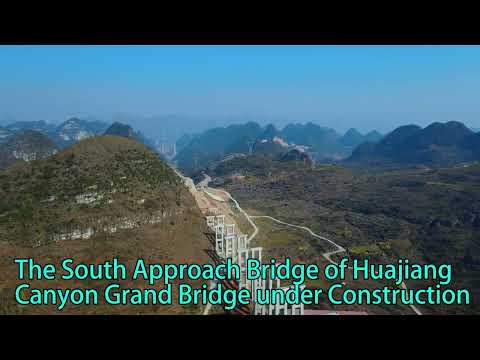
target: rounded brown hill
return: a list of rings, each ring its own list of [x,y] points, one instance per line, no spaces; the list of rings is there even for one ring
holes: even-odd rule
[[[40,262],[60,262],[62,258],[73,257],[76,262],[100,262],[117,257],[128,264],[141,257],[150,262],[203,263],[207,261],[205,250],[209,247],[201,214],[192,196],[171,168],[143,145],[133,140],[115,136],[102,136],[84,140],[47,159],[15,165],[0,174],[0,241],[2,252],[0,267],[0,292],[14,299],[12,286],[18,282],[12,258],[28,256]],[[81,311],[114,313],[119,309],[90,307]],[[169,311],[166,307],[159,309],[130,309],[124,311],[159,312]],[[10,313],[18,310],[16,305],[10,304],[15,310],[2,310]],[[186,309],[174,309],[170,311],[183,311]],[[45,307],[43,311],[49,313],[49,309]],[[68,284],[55,284],[62,287]]]

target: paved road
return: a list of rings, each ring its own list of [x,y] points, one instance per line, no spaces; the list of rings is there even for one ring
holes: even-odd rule
[[[300,226],[284,222],[270,216],[250,216],[250,218],[267,218],[275,222],[288,226],[304,230],[311,234],[314,237],[324,240],[328,242],[337,248],[336,250],[322,254],[325,259],[331,263],[339,265],[331,259],[331,256],[338,253],[344,252],[347,250],[342,247],[333,241],[317,234],[307,227],[303,226]],[[414,305],[409,305],[412,310],[418,315],[422,315],[421,311]],[[406,286],[405,282],[402,282],[401,287],[406,290],[408,290],[407,286]],[[347,268],[352,269],[352,266]]]
[[[205,188],[203,187],[208,187],[209,182],[212,180],[211,177],[206,174],[204,174],[204,179],[201,181],[196,185],[198,189]]]
[[[332,260],[331,260],[330,256],[335,254],[338,253],[347,251],[344,248],[333,241],[325,237],[319,235],[315,233],[310,229],[308,227],[296,225],[281,221],[277,219],[270,216],[251,216],[251,218],[267,218],[273,221],[287,226],[304,230],[308,232],[312,236],[328,242],[335,247],[336,247],[336,250],[329,252],[324,253],[322,254],[326,259],[329,262],[337,264]]]
[[[253,223],[252,217],[247,214],[240,206],[236,199],[233,198],[229,192],[223,190],[217,189],[215,189],[215,190],[223,193],[228,196],[230,200],[232,200],[239,211],[245,216],[247,220],[251,225],[253,227],[254,231],[250,237],[248,239],[249,243],[258,233],[258,228],[254,222]],[[204,190],[205,193],[213,198],[214,196],[218,199],[219,197],[209,193],[207,190]],[[220,197],[220,201],[225,201],[221,198]]]
[[[258,233],[258,228],[252,219],[257,218],[267,218],[273,221],[287,226],[304,230],[308,232],[312,236],[328,242],[336,248],[336,250],[324,253],[322,255],[325,259],[331,263],[338,264],[330,258],[335,254],[341,253],[347,250],[341,246],[330,239],[315,233],[308,227],[291,224],[277,219],[270,216],[250,216],[241,208],[236,199],[234,199],[230,193],[224,190],[216,189],[216,191],[222,192],[228,196],[234,203],[239,211],[244,214],[247,219],[254,229],[254,233],[250,236],[249,241],[253,239]],[[418,315],[422,315],[421,311],[414,305],[409,305],[412,310]],[[204,190],[205,193],[215,199],[219,199],[220,198],[210,193],[205,189]],[[208,187],[208,183],[212,180],[209,176],[207,181],[206,177],[202,182],[206,181],[205,187]],[[406,290],[407,290],[406,282],[402,282],[401,287]],[[222,198],[220,201],[224,201]],[[353,269],[350,266],[349,269]]]
[[[196,191],[196,189],[194,183],[192,179],[181,174],[177,169],[172,166],[170,166],[173,171],[182,179],[185,185],[192,193]]]
[[[421,312],[416,306],[412,304],[413,305],[409,305],[412,310],[418,315],[424,315]],[[402,281],[401,286],[401,287],[407,291],[408,289],[404,281],[403,283]]]
[[[217,201],[221,202],[225,202],[226,201],[222,198],[214,194],[210,191],[209,191],[204,188],[203,191],[206,194],[214,200]]]

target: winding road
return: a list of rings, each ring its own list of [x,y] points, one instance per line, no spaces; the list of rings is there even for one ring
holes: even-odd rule
[[[315,233],[309,228],[304,226],[300,226],[284,222],[270,216],[250,216],[250,218],[266,218],[278,223],[284,225],[295,228],[304,230],[306,231],[312,236],[328,242],[332,245],[337,248],[336,250],[329,252],[323,253],[322,255],[325,259],[331,263],[338,264],[332,260],[331,260],[330,256],[331,256],[338,253],[345,252],[346,250],[338,244],[327,238],[319,235]]]
[[[236,199],[228,192],[224,190],[218,189],[214,190],[224,193],[229,199],[233,201],[238,210],[245,216],[247,220],[251,225],[253,227],[254,231],[250,237],[249,236],[249,241],[253,239],[257,235],[259,230],[255,223],[252,219],[259,218],[266,218],[283,225],[307,231],[310,235],[319,239],[326,241],[332,245],[336,248],[336,250],[324,253],[322,255],[325,259],[331,263],[338,264],[331,259],[332,255],[347,251],[343,247],[331,240],[315,233],[308,227],[291,224],[277,219],[273,217],[269,216],[251,216],[246,213],[241,207]],[[217,201],[224,201],[223,199],[215,195],[208,191],[204,187],[203,191],[209,196],[213,199]]]
[[[249,238],[250,242],[258,233],[258,228],[252,219],[259,218],[266,218],[283,225],[307,231],[313,237],[326,241],[335,247],[336,250],[324,253],[322,255],[328,262],[339,265],[331,259],[331,256],[339,253],[346,252],[346,249],[341,246],[330,239],[315,233],[308,227],[296,225],[279,220],[273,217],[264,215],[260,216],[250,216],[243,210],[236,199],[227,191],[219,189],[215,189],[215,190],[223,193],[234,203],[237,208],[246,218],[253,228],[254,230],[252,234]],[[207,190],[209,182],[212,180],[208,175],[203,175],[206,177],[202,180],[200,188],[204,191],[203,192],[216,201],[225,201],[225,200],[211,193]],[[422,312],[413,304],[409,307],[418,315],[422,315]],[[207,305],[204,312],[204,316],[208,314],[211,307]],[[407,291],[408,289],[404,281],[400,286]],[[352,267],[348,268],[352,270]]]
[[[254,231],[250,237],[248,239],[249,243],[258,233],[258,228],[254,222],[253,221],[251,216],[250,216],[241,208],[236,199],[233,198],[230,193],[224,190],[218,189],[215,190],[222,192],[229,197],[229,199],[233,201],[238,210],[243,214],[254,229]],[[213,196],[206,191],[206,190],[204,190],[207,195]]]

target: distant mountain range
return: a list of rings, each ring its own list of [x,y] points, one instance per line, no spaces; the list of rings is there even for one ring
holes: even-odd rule
[[[408,125],[399,127],[387,135],[379,143],[364,143],[357,147],[350,158],[346,159],[345,164],[350,165],[381,167],[399,167],[420,165],[431,166],[448,166],[458,163],[476,160],[480,160],[480,135],[469,129],[461,122],[450,121],[446,123],[434,123],[424,128],[416,125]]]
[[[4,169],[13,164],[19,161],[29,161],[43,159],[56,153],[58,150],[53,141],[43,134],[37,131],[31,130],[23,130],[8,137],[8,138],[5,142],[0,144],[0,170]]]
[[[104,135],[114,135],[129,138],[134,138],[135,136],[134,130],[133,130],[131,126],[117,122],[115,122],[105,131]]]
[[[303,124],[290,124],[281,130],[270,124],[264,127],[254,122],[249,122],[245,124],[213,128],[202,133],[188,137],[184,136],[177,143],[178,154],[174,160],[183,171],[190,173],[206,166],[209,162],[218,160],[226,155],[234,153],[250,153],[279,155],[297,147],[307,152],[311,158],[318,161],[329,160],[339,160],[349,156],[357,145],[366,141],[377,141],[381,139],[382,135],[375,131],[365,135],[352,128],[345,135],[341,136],[334,130],[311,123]]]
[[[56,125],[48,123],[42,120],[38,121],[20,121],[11,123],[5,126],[5,128],[13,132],[16,132],[24,130],[33,130],[41,132],[46,134],[55,132]]]
[[[227,127],[219,127],[208,130],[201,134],[194,136],[188,144],[183,146],[174,159],[182,170],[188,173],[196,170],[205,166],[211,161],[216,160],[229,153],[237,153],[239,152],[248,153],[249,149],[249,142],[254,140],[262,133],[262,128],[256,123],[251,122],[241,125],[231,125]]]
[[[14,134],[13,132],[5,128],[1,127],[0,128],[0,144],[1,144],[7,141],[8,138]]]
[[[58,151],[85,139],[105,134],[110,135],[115,135],[134,139],[153,150],[155,147],[153,142],[138,131],[134,131],[129,125],[122,124],[117,122],[111,125],[101,121],[89,121],[76,118],[72,118],[57,126],[41,121],[15,122],[0,128],[0,170],[5,168],[19,161],[27,161],[42,159]]]
[[[58,125],[47,123],[43,120],[37,121],[25,121],[15,122],[5,126],[6,129],[14,133],[26,130],[33,130],[42,133],[52,139],[59,148],[63,148],[81,140],[87,138],[102,134],[109,126],[110,124],[100,121],[89,121],[76,118],[72,118]]]
[[[62,148],[63,148],[84,139],[99,135],[106,131],[109,125],[106,123],[99,121],[91,121],[83,120],[76,118],[71,118],[58,126],[51,134],[53,140]]]
[[[469,161],[480,160],[480,134],[473,131],[460,122],[451,121],[446,123],[437,122],[423,128],[417,125],[407,125],[399,127],[385,136],[374,130],[364,135],[354,128],[341,135],[334,130],[311,123],[301,124],[289,124],[280,130],[271,124],[263,127],[254,122],[215,128],[189,138],[183,137],[182,144],[177,143],[178,154],[175,159],[180,169],[187,173],[193,173],[208,166],[209,162],[217,162],[227,155],[235,153],[279,156],[295,148],[305,151],[315,162],[338,163],[351,167],[378,168],[394,168],[424,165],[428,167],[447,166]]]
[[[135,131],[131,126],[127,124],[123,124],[119,122],[114,122],[104,133],[104,135],[114,135],[133,139],[145,145],[152,150],[154,150],[155,146],[153,141],[147,138],[139,131]]]
[[[416,125],[407,125],[399,127],[385,136],[375,131],[364,134],[353,128],[340,135],[333,129],[310,123],[303,124],[299,123],[286,125],[283,129],[279,129],[272,124],[262,126],[255,122],[213,128],[199,134],[182,136],[177,142],[177,154],[174,160],[182,171],[188,174],[192,174],[231,154],[253,154],[265,156],[283,156],[293,149],[303,152],[314,162],[332,162],[354,167],[396,168],[422,165],[427,166],[446,166],[480,159],[480,135],[459,122],[452,121],[445,123],[434,123],[424,128]],[[155,151],[155,143],[129,125],[118,122],[111,124],[100,121],[71,118],[57,126],[42,121],[16,122],[0,128],[0,168],[4,168],[18,161],[39,158],[54,151],[62,149],[84,139],[105,134],[133,138]]]
[[[376,143],[382,139],[382,135],[378,131],[374,130],[370,132],[365,135],[363,135],[353,128],[351,128],[344,134],[340,140],[342,144],[348,147],[354,148],[361,144],[365,142],[369,142]]]

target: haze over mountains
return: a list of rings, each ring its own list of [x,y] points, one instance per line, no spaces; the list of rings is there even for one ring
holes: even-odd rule
[[[467,128],[463,123],[450,121],[446,123],[434,123],[424,128],[414,125],[401,126],[387,135],[377,144],[367,143],[360,145],[345,163],[361,166],[406,166],[411,165],[440,166],[450,166],[458,163],[471,161],[480,160],[480,135]]]
[[[57,125],[46,122],[42,120],[38,121],[24,121],[16,122],[6,125],[5,128],[13,133],[24,130],[33,130],[42,133],[52,139],[58,147],[63,148],[83,139],[103,133],[108,128],[109,124],[98,121],[89,121],[76,118],[71,118]]]
[[[340,163],[346,166],[379,169],[409,167],[423,165],[428,167],[449,166],[465,162],[480,160],[480,134],[470,129],[460,122],[452,121],[444,123],[433,123],[423,129],[417,125],[409,125],[401,126],[384,136],[374,130],[364,135],[354,128],[350,129],[342,136],[334,130],[311,123],[303,124],[290,124],[279,130],[272,124],[263,127],[254,122],[211,129],[201,134],[189,137],[183,137],[177,144],[178,154],[175,158],[179,167],[187,173],[197,171],[212,162],[219,161],[222,157],[236,153],[249,154],[249,153],[278,155],[295,148],[305,151],[314,161],[326,163]]]
[[[334,130],[311,123],[286,125],[282,130],[272,124],[262,126],[254,122],[210,129],[200,134],[183,136],[178,142],[179,153],[175,159],[181,170],[199,180],[206,173],[215,179],[209,186],[224,186],[242,203],[261,214],[274,216],[326,233],[347,249],[348,256],[389,261],[398,257],[407,257],[423,262],[449,261],[461,271],[456,285],[468,285],[478,292],[476,285],[480,260],[476,239],[480,228],[480,209],[478,194],[480,135],[458,122],[434,123],[424,128],[416,125],[402,126],[383,136],[376,132],[363,134],[352,128],[342,135]],[[129,125],[117,122],[109,124],[77,119],[70,119],[55,128],[44,122],[12,124],[0,130],[0,164],[4,164],[0,172],[0,235],[3,253],[18,256],[52,256],[59,258],[74,252],[77,260],[94,261],[120,253],[128,259],[152,256],[174,262],[207,261],[203,250],[209,246],[205,237],[202,216],[193,198],[174,171],[145,145],[145,137]],[[310,243],[300,248],[295,242],[275,243],[272,239],[271,250],[303,260],[322,256],[317,244]],[[0,261],[0,268],[8,280],[1,293],[15,284],[14,268],[5,255]],[[91,313],[131,312],[137,309],[113,309],[106,307],[88,309]],[[172,309],[160,308],[141,311],[193,312],[199,310],[183,308]],[[2,311],[12,313],[22,310],[11,302],[4,305]],[[355,171],[355,167],[382,170],[363,173]],[[458,308],[453,311],[474,312],[475,308]],[[396,172],[382,173],[393,168]]]
[[[253,152],[260,153],[280,153],[285,151],[289,148],[300,148],[309,153],[311,157],[318,161],[327,160],[340,160],[350,155],[355,146],[366,141],[377,141],[382,137],[377,131],[364,135],[353,129],[349,130],[344,136],[338,134],[335,130],[317,125],[310,122],[305,124],[298,123],[286,125],[282,130],[271,124],[263,127],[253,121],[245,124],[237,124],[224,127],[219,127],[208,130],[203,133],[186,138],[181,138],[177,145],[178,154],[175,158],[180,168],[187,172],[203,167],[212,161],[218,160],[225,155],[233,153],[249,153]]]
[[[43,159],[48,157],[54,154],[58,151],[58,147],[45,135],[40,132],[33,130],[22,130],[9,136],[5,141],[0,143],[0,170],[1,170],[19,161],[29,161]]]
[[[182,171],[191,174],[228,155],[241,154],[285,155],[290,150],[304,151],[313,162],[340,162],[347,166],[369,168],[388,168],[423,165],[428,166],[445,166],[479,159],[479,135],[459,122],[452,121],[445,123],[434,123],[422,129],[419,125],[409,125],[401,126],[384,136],[375,130],[362,134],[356,128],[351,128],[342,135],[333,129],[312,123],[291,123],[280,129],[272,123],[264,126],[254,122],[212,128],[202,133],[185,133],[176,141],[176,155],[173,160]],[[0,168],[4,168],[19,160],[28,161],[28,159],[41,158],[84,139],[105,134],[134,138],[155,151],[157,143],[139,131],[132,128],[131,124],[116,122],[112,124],[96,120],[87,120],[71,118],[56,126],[44,121],[16,122],[0,127]],[[30,136],[17,137],[28,130]],[[39,134],[46,136],[43,140]],[[176,119],[171,117],[172,123]]]
[[[148,146],[149,148],[154,149],[155,145],[153,141],[147,138],[140,131],[135,131],[128,125],[118,123],[110,124],[96,120],[86,120],[75,118],[71,118],[62,123],[57,126],[43,121],[15,122],[0,128],[0,169],[4,168],[18,161],[28,161],[41,159],[47,157],[59,150],[70,146],[82,140],[105,134],[110,135],[116,135],[124,137],[130,137]]]

